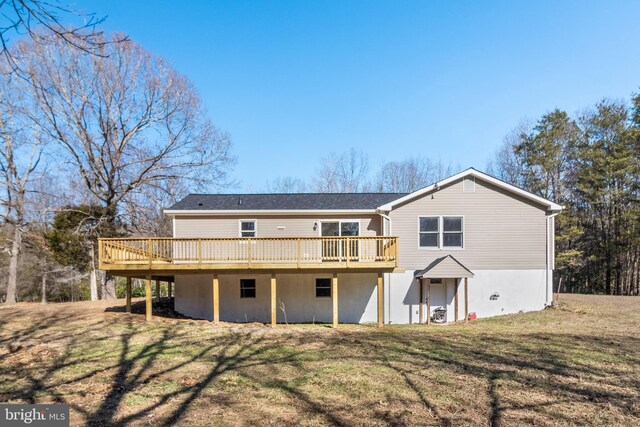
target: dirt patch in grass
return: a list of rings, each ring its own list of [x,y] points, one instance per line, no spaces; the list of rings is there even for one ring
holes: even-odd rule
[[[26,304],[0,308],[0,402],[57,402],[70,404],[74,425],[321,425],[638,425],[640,418],[640,298],[562,295],[560,309],[506,316],[446,327],[394,326],[378,329],[370,326],[344,325],[335,331],[320,325],[265,327],[261,325],[213,325],[208,322],[166,317],[145,324],[142,314],[124,314],[121,301],[40,305]]]

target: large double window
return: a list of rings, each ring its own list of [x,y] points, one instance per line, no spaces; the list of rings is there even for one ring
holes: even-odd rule
[[[463,248],[464,244],[464,220],[462,216],[419,216],[419,247],[429,249],[440,249]]]

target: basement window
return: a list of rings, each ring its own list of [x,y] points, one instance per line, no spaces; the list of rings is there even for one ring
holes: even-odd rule
[[[316,278],[316,297],[319,298],[331,297],[331,279],[327,278]]]
[[[240,279],[240,298],[256,298],[256,279]]]

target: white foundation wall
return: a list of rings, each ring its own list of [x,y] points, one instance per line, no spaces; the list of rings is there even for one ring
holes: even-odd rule
[[[546,280],[546,270],[474,270],[475,277],[468,279],[469,299],[469,312],[475,312],[478,318],[513,313],[540,310],[547,306],[550,295]],[[425,282],[422,302],[420,299],[419,282],[413,277],[414,271],[407,271],[403,273],[391,273],[385,276],[385,322],[393,324],[419,323],[419,306],[423,303],[423,321],[427,320],[427,287]],[[431,310],[443,306],[447,311],[447,321],[453,321],[455,314],[454,297],[456,279],[443,279],[442,284],[431,284]],[[463,320],[465,303],[464,281],[460,280],[458,291],[458,320]],[[490,298],[495,292],[499,295],[495,301]]]
[[[270,322],[270,275],[260,274],[239,274],[235,275],[219,275],[219,296],[220,320],[232,322]],[[315,288],[316,278],[332,278],[331,274],[277,274],[277,321],[281,323],[285,322],[285,313],[289,323],[332,322],[332,299],[327,297],[316,298]],[[377,274],[365,273],[361,274],[347,273],[338,275],[339,323],[364,323],[377,321]],[[177,275],[175,285],[175,310],[183,315],[195,318],[213,320],[212,297],[212,275]],[[256,279],[256,298],[240,298],[240,279]],[[280,308],[284,305],[285,312]]]

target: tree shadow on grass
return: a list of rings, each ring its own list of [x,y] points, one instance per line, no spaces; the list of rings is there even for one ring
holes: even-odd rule
[[[297,417],[316,417],[331,425],[355,425],[373,421],[389,425],[430,424],[442,426],[479,423],[492,425],[561,420],[570,423],[589,423],[588,414],[566,414],[552,405],[575,405],[582,409],[614,410],[618,416],[639,417],[640,381],[636,370],[640,340],[633,336],[613,336],[604,340],[580,334],[532,333],[519,335],[471,333],[453,330],[450,335],[417,329],[376,330],[371,328],[332,331],[307,326],[291,330],[254,328],[209,328],[206,323],[172,322],[143,323],[124,317],[83,321],[61,311],[32,319],[20,329],[7,327],[11,322],[5,320],[0,331],[0,380],[17,384],[0,390],[0,401],[45,402],[67,403],[86,425],[128,425],[153,420],[154,424],[175,425],[191,415],[212,388],[216,388],[215,405],[241,414],[236,423],[247,423],[263,414],[269,416],[269,398],[256,402],[255,414],[245,414],[235,390],[228,391],[221,387],[221,377],[232,373],[246,379],[258,395],[273,391],[292,406]],[[331,397],[308,373],[316,371],[328,385],[345,378],[334,378],[331,368],[326,373],[321,369],[345,365],[380,389],[359,395],[357,391],[338,387]],[[38,361],[39,347],[55,348],[56,352]],[[128,400],[141,395],[152,397],[130,406]],[[467,405],[457,404],[470,396],[476,400]],[[527,401],[528,392],[539,397],[537,401]],[[183,375],[192,376],[187,382],[176,381]],[[384,382],[377,385],[376,376],[384,376]],[[418,406],[418,412],[402,410]]]

